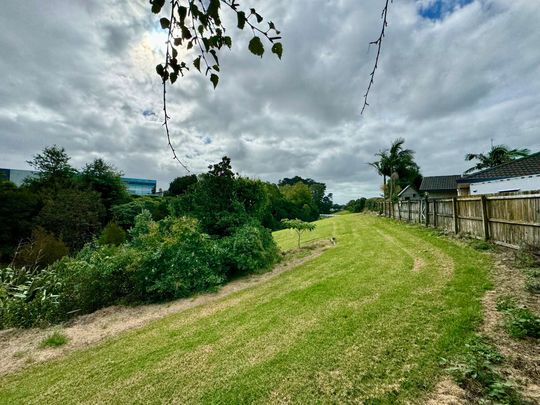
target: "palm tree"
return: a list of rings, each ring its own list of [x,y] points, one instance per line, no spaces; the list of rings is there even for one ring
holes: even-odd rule
[[[390,178],[390,187],[389,194],[390,200],[394,200],[395,184],[398,179],[405,181],[409,181],[412,177],[416,177],[419,173],[419,167],[414,161],[414,151],[410,149],[404,149],[404,144],[405,140],[402,138],[397,138],[392,144],[389,149],[381,150],[375,155],[379,157],[379,160],[369,164],[377,170],[378,174],[383,176],[383,194],[386,198],[386,178]]]
[[[478,160],[480,161],[474,166],[464,172],[467,173],[494,167],[504,163],[507,163],[513,160],[523,157],[528,156],[530,153],[529,149],[524,148],[520,149],[511,149],[505,145],[496,145],[491,147],[491,150],[486,154],[481,153],[477,154],[467,154],[465,157],[465,161]]]

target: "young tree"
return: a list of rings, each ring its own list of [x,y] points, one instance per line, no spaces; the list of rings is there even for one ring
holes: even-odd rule
[[[529,155],[530,153],[529,149],[524,148],[520,149],[511,149],[505,145],[496,145],[491,147],[487,154],[480,153],[476,154],[467,154],[465,157],[465,161],[478,160],[480,161],[474,166],[464,172],[468,173],[494,167]]]
[[[300,242],[302,233],[313,230],[316,228],[315,224],[307,222],[302,221],[298,219],[283,219],[281,222],[285,228],[291,229],[296,232],[298,240],[298,248],[300,248]]]

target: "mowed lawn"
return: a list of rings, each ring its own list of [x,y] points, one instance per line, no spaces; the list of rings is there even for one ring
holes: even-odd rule
[[[317,221],[317,229],[303,236],[304,241],[335,237],[338,244],[318,257],[252,288],[229,295],[223,299],[164,318],[141,329],[123,334],[96,347],[73,353],[62,359],[38,365],[0,380],[0,403],[6,403],[261,403],[328,403],[359,402],[378,403],[423,402],[443,372],[439,364],[441,358],[450,358],[463,350],[463,342],[472,334],[481,317],[480,299],[487,286],[489,258],[471,249],[433,235],[431,231],[364,214],[350,214]],[[291,230],[274,233],[282,249],[293,248],[297,240]]]

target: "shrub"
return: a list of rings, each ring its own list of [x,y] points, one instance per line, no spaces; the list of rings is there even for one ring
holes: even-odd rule
[[[0,269],[0,328],[13,326],[28,327],[47,323],[51,319],[57,320],[61,318],[60,314],[58,293],[62,288],[62,283],[55,272],[48,269],[38,271],[34,268],[8,268]]]
[[[279,254],[279,250],[273,239],[271,234],[268,230],[257,224],[247,224],[237,229],[231,237],[226,237],[221,240],[220,245],[223,253],[224,263],[227,269],[227,276],[232,277],[239,275],[251,273],[268,268],[277,261]]]
[[[110,222],[104,228],[99,239],[99,243],[103,245],[105,244],[117,246],[125,242],[126,238],[126,232],[119,225],[114,222]]]
[[[141,253],[141,260],[134,276],[137,294],[143,300],[163,300],[187,296],[192,293],[209,289],[222,283],[225,278],[219,250],[216,241],[200,231],[196,220],[189,218],[167,218],[158,222],[151,221],[145,212],[136,218],[136,223],[131,233],[133,246]]]
[[[69,250],[63,241],[59,240],[52,234],[47,232],[42,228],[38,227],[32,231],[32,238],[25,244],[21,248],[15,255],[13,262],[16,266],[21,266],[42,268],[60,259],[68,254]]]
[[[40,345],[41,348],[53,348],[61,346],[67,343],[69,341],[68,340],[67,336],[59,331],[55,331],[48,337],[43,340]]]

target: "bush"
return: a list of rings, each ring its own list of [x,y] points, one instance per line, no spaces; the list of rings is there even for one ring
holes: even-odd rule
[[[136,219],[136,224],[131,233],[133,239],[132,244],[141,253],[141,261],[134,275],[134,282],[136,294],[141,300],[149,301],[158,301],[188,296],[192,293],[209,289],[223,283],[225,276],[217,243],[207,235],[200,232],[197,221],[189,218],[167,218],[159,222],[155,222],[149,219],[148,213],[143,213]]]
[[[55,262],[68,254],[69,250],[63,241],[59,240],[52,234],[47,232],[42,228],[38,227],[32,231],[32,236],[29,242],[23,245],[20,250],[16,253],[13,262],[15,265],[20,266],[42,268]]]
[[[8,267],[0,270],[0,328],[15,326],[28,327],[47,323],[52,319],[60,319],[58,292],[62,286],[62,282],[54,271],[47,269],[39,271],[22,267],[17,269]]]
[[[220,245],[223,257],[223,261],[227,269],[227,276],[232,277],[244,274],[252,273],[269,267],[276,262],[279,256],[279,250],[272,237],[271,233],[260,225],[248,224],[237,229],[231,237],[226,237],[221,240]]]
[[[119,225],[114,222],[110,222],[104,228],[99,239],[99,243],[103,245],[107,244],[117,246],[125,242],[126,238],[126,232]]]

